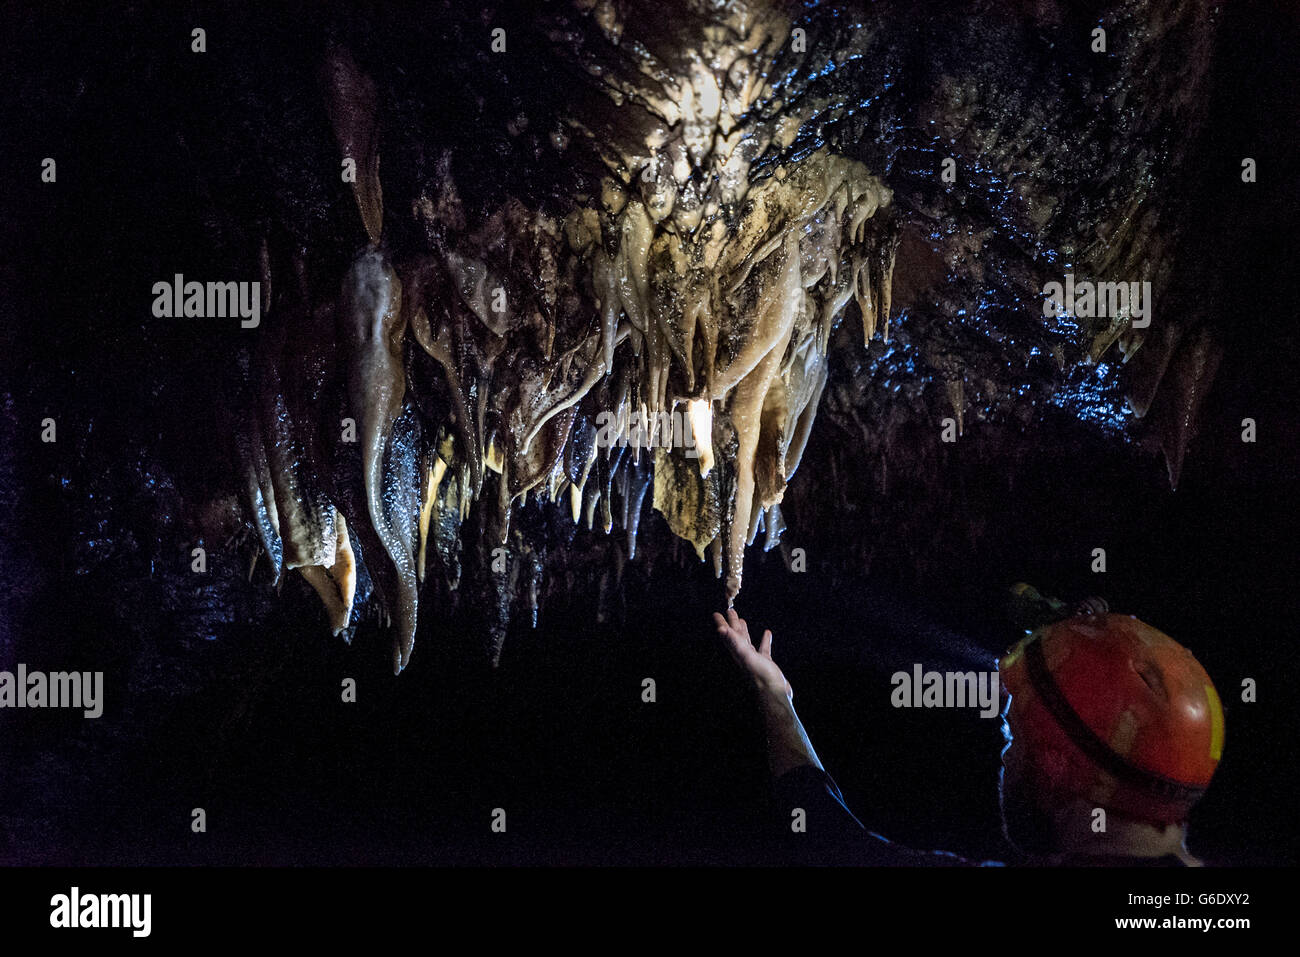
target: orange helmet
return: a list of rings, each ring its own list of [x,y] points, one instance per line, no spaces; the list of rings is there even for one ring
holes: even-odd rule
[[[999,662],[1003,683],[1012,697],[1008,721],[1033,771],[1035,787],[1059,798],[1080,797],[1133,818],[1155,823],[1182,822],[1208,786],[1223,751],[1224,719],[1221,703],[1209,676],[1188,650],[1156,629],[1130,616],[1109,613],[1078,616],[1045,626],[1020,642]]]

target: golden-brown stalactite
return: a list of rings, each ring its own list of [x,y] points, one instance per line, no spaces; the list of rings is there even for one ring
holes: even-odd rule
[[[336,45],[328,51],[322,70],[322,82],[325,88],[327,109],[341,155],[345,161],[355,162],[355,180],[352,190],[367,234],[372,244],[379,244],[382,234],[382,189],[380,181],[377,122],[378,98],[375,82],[362,71],[346,48]]]

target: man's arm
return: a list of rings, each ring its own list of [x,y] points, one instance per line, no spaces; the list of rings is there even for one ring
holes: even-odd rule
[[[825,770],[793,706],[793,689],[772,658],[772,632],[765,631],[757,649],[751,640],[746,622],[730,609],[725,616],[713,615],[719,634],[725,638],[730,652],[754,683],[766,737],[768,763],[772,781],[775,834],[784,836],[786,850],[808,856],[812,862],[824,863],[841,858],[855,856],[863,849],[864,826],[850,811],[837,785]]]
[[[772,777],[779,832],[795,843],[796,859],[808,863],[846,862],[876,865],[949,866],[970,863],[945,852],[917,852],[895,845],[875,833],[869,832],[849,809],[837,785],[823,767],[794,708],[792,687],[772,658],[772,633],[765,631],[757,649],[750,638],[747,623],[730,608],[725,615],[713,614],[718,633],[725,639],[730,652],[754,683],[766,732],[768,762]],[[805,825],[799,833],[790,829],[792,813],[801,810]]]
[[[774,781],[797,766],[810,765],[820,770],[824,769],[806,732],[793,706],[793,691],[781,670],[771,657],[772,633],[766,630],[757,650],[753,645],[746,622],[731,608],[725,616],[715,613],[713,618],[732,655],[754,682],[766,733],[769,767]]]

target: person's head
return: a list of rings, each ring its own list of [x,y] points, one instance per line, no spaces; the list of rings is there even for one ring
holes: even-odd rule
[[[1095,847],[1137,853],[1132,835],[1178,832],[1210,781],[1222,752],[1224,724],[1222,707],[1211,680],[1190,652],[1165,634],[1132,617],[1107,613],[1076,616],[1040,629],[1013,648],[1000,662],[1003,685],[1009,696],[1006,713],[1009,743],[1004,750],[1001,792],[1004,830],[1008,839],[1028,855],[1043,856]]]

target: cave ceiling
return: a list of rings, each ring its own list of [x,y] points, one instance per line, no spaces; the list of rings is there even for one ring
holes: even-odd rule
[[[1178,170],[1203,123],[1213,24],[1206,3],[1135,0],[1106,6],[1104,52],[1094,50],[1097,17],[1082,4],[797,4],[575,0],[571,3],[379,5],[367,11],[327,7],[298,35],[285,17],[209,66],[210,112],[170,117],[199,231],[198,254],[169,265],[188,280],[256,279],[260,297],[256,327],[231,323],[197,347],[215,371],[208,380],[223,471],[207,503],[188,503],[207,540],[240,555],[253,585],[270,591],[299,576],[321,599],[323,631],[347,637],[367,615],[387,628],[399,672],[440,607],[468,589],[491,610],[487,655],[497,660],[510,620],[535,615],[548,576],[587,546],[577,529],[607,533],[620,562],[635,562],[645,535],[676,541],[673,554],[711,569],[727,602],[742,593],[746,554],[779,547],[789,518],[782,510],[812,435],[826,428],[880,468],[928,454],[914,446],[993,425],[1014,431],[1056,409],[1116,444],[1137,443],[1163,457],[1174,485],[1224,346],[1212,318],[1215,279],[1185,238],[1195,192]],[[1067,275],[1071,284],[1136,283],[1144,298],[1102,315],[1043,306]]]

